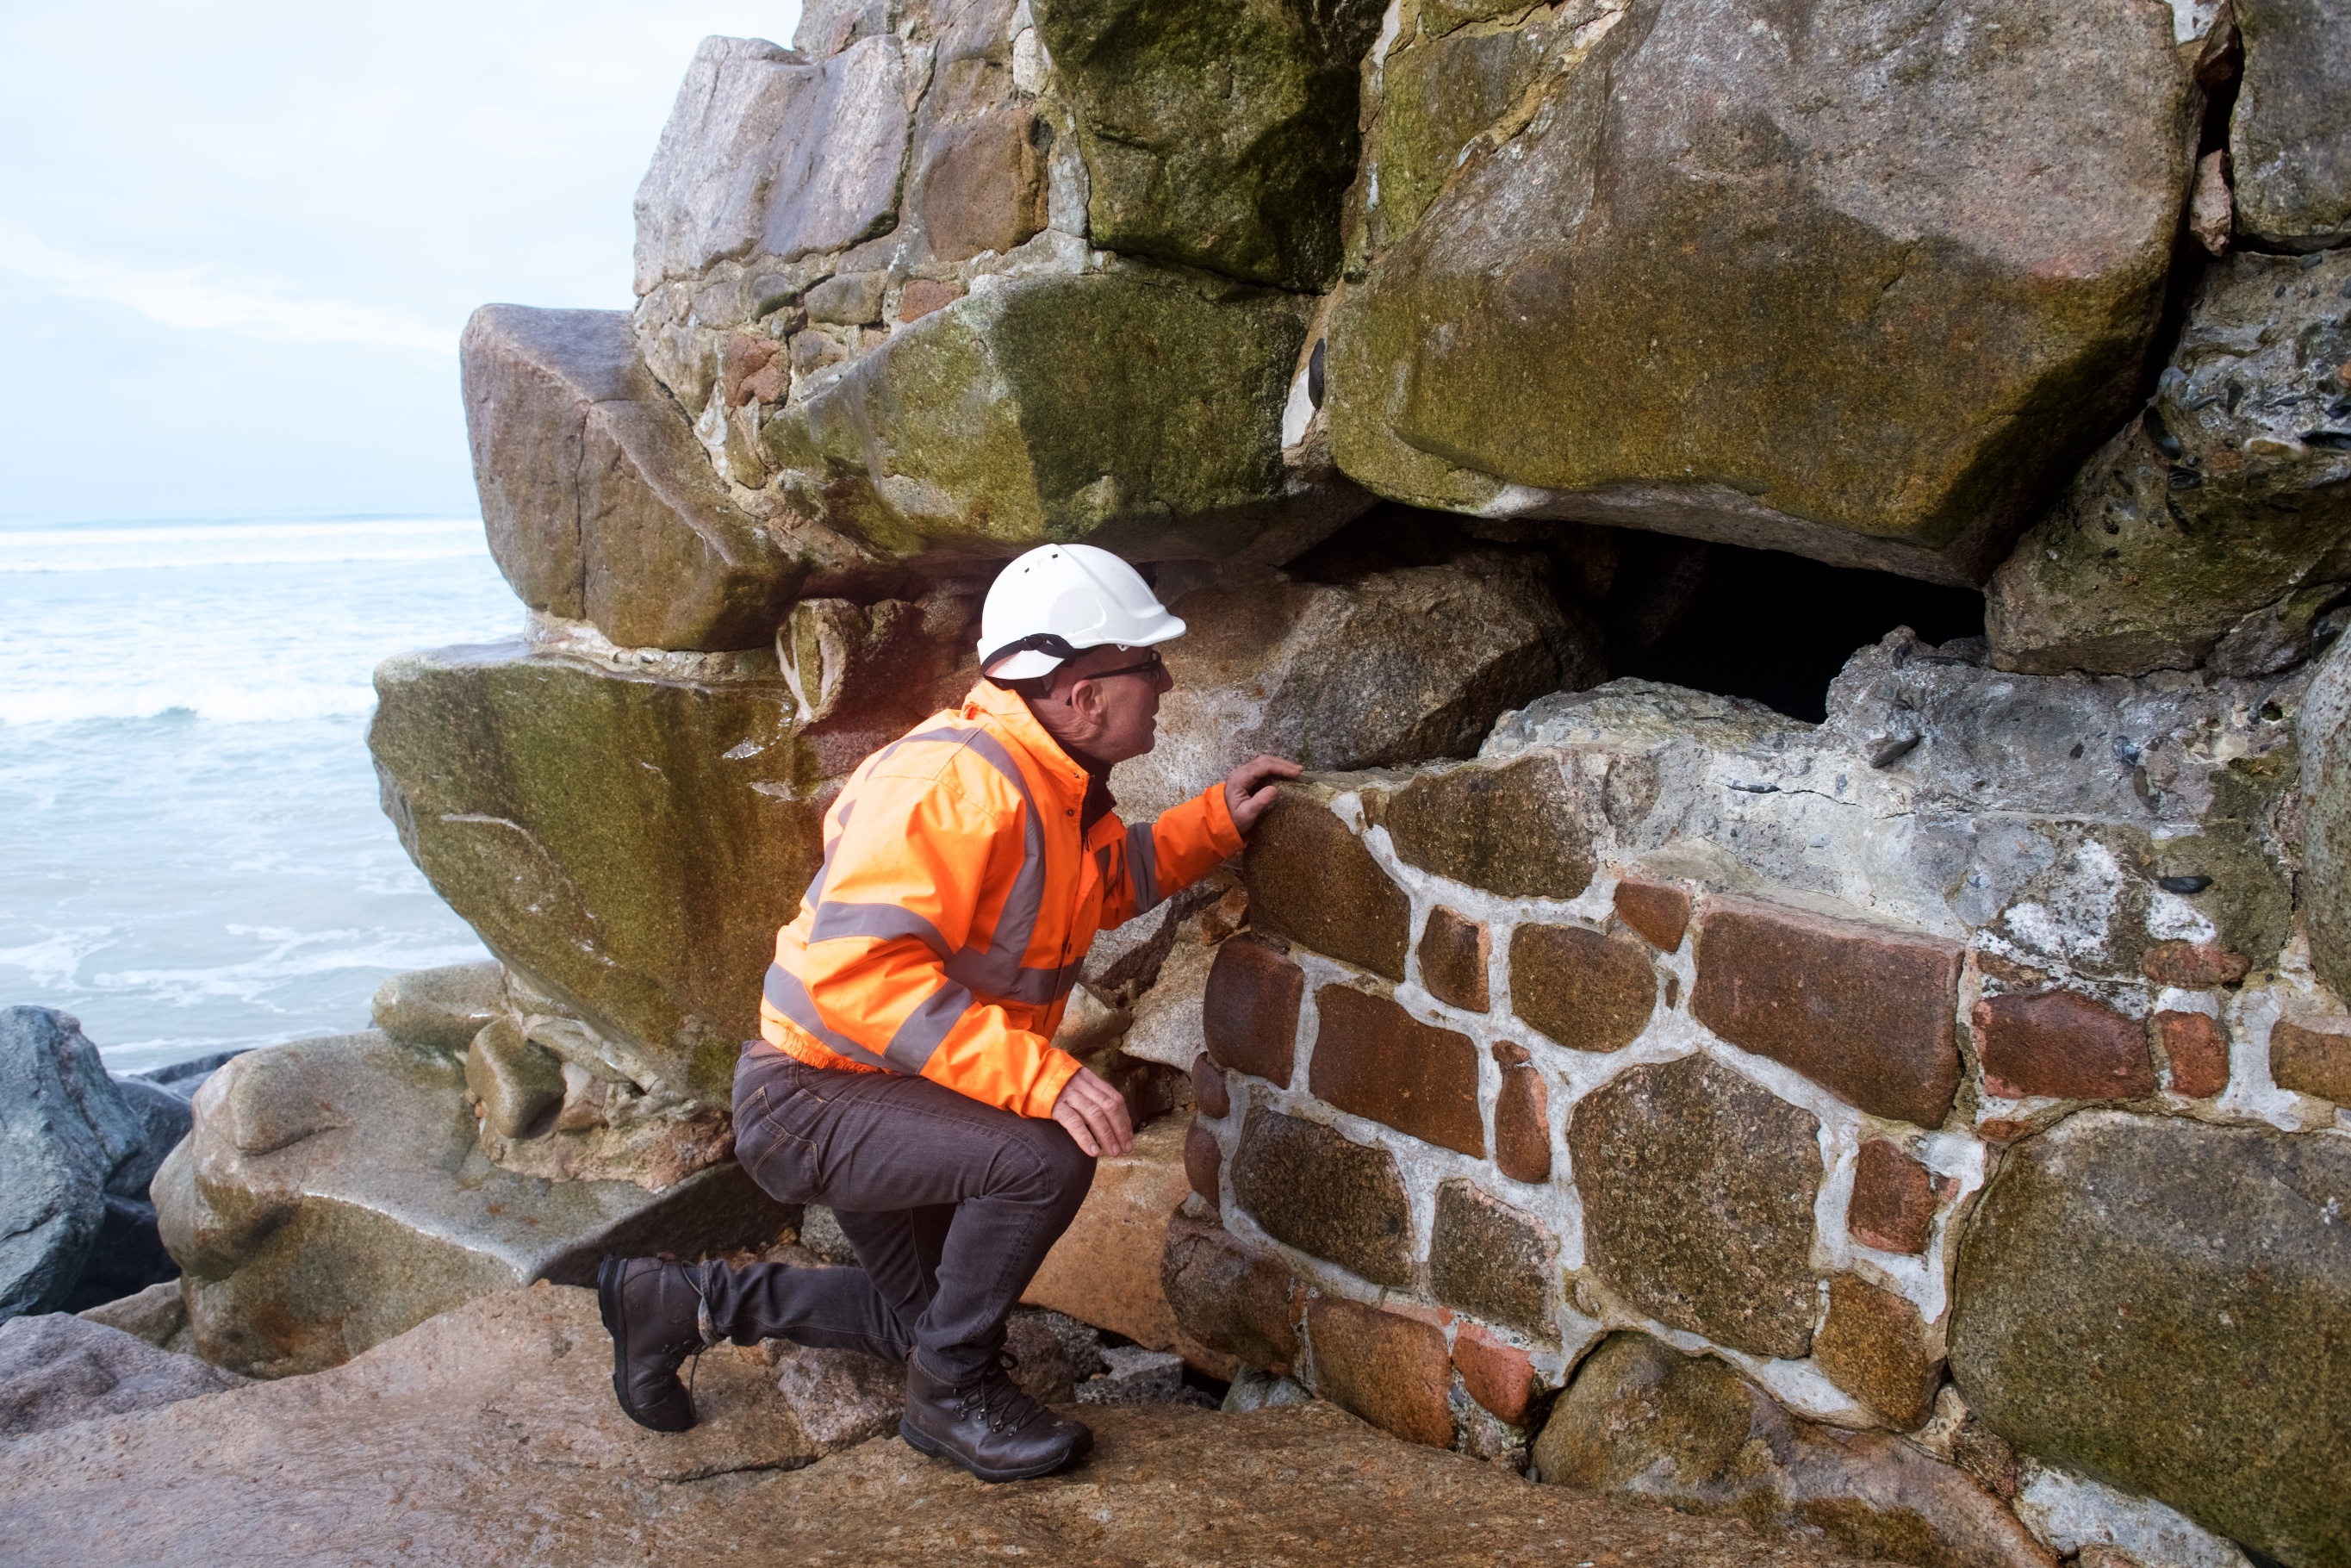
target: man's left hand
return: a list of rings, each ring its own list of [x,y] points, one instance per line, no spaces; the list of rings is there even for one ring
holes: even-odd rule
[[[1227,803],[1237,829],[1245,836],[1270,807],[1277,796],[1275,780],[1298,778],[1303,770],[1298,762],[1269,755],[1259,755],[1232,769],[1225,783]]]

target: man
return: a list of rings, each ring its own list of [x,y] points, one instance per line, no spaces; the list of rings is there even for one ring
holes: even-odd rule
[[[837,1270],[607,1259],[598,1277],[620,1405],[640,1425],[674,1432],[695,1424],[690,1394],[676,1375],[685,1357],[722,1338],[855,1349],[904,1363],[908,1382],[901,1436],[990,1481],[1044,1475],[1084,1453],[1092,1433],[1029,1399],[1009,1378],[1003,1322],[1089,1190],[1096,1157],[1127,1153],[1134,1134],[1119,1092],[1050,1043],[1096,930],[1143,914],[1235,852],[1297,764],[1260,756],[1148,826],[1123,826],[1105,782],[1112,765],[1152,749],[1159,699],[1173,685],[1155,648],[1185,632],[1131,567],[1104,550],[1072,544],[1032,549],[1004,569],[982,608],[981,680],[959,709],[937,714],[859,766],[825,819],[824,861],[778,944],[763,991],[760,1040],[747,1043],[734,1083],[737,1158],[774,1198],[832,1207],[862,1267]]]

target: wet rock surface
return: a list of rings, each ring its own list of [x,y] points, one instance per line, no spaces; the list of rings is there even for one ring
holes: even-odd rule
[[[154,1215],[146,1195],[150,1181],[184,1124],[178,1099],[152,1084],[117,1084],[73,1017],[47,1008],[16,1007],[0,1009],[0,1319],[86,1306],[137,1290],[171,1272],[156,1272]],[[84,1274],[91,1273],[94,1294],[82,1291]]]
[[[542,1277],[584,1284],[601,1256],[667,1249],[684,1255],[774,1235],[789,1218],[731,1163],[711,1166],[656,1195],[632,1181],[549,1181],[500,1169],[481,1150],[456,1062],[397,1045],[374,1032],[305,1041],[246,1053],[214,1078],[197,1100],[194,1134],[167,1161],[154,1181],[163,1239],[184,1273],[184,1301],[196,1349],[209,1361],[265,1377],[333,1366],[439,1312]]]
[[[495,961],[404,972],[382,983],[371,1001],[371,1016],[374,1028],[403,1044],[456,1056],[464,1056],[481,1030],[506,1011],[503,970]]]
[[[632,1079],[725,1105],[740,1042],[757,1033],[757,979],[819,858],[818,749],[797,727],[793,696],[769,655],[747,655],[717,671],[614,668],[515,643],[398,658],[378,670],[380,706],[370,734],[389,812],[413,859],[491,949],[622,1051]]]
[[[477,1302],[334,1371],[43,1434],[4,1449],[16,1500],[0,1518],[0,1552],[62,1564],[164,1560],[371,1562],[393,1541],[406,1562],[458,1563],[595,1561],[649,1553],[710,1562],[774,1562],[845,1553],[878,1564],[930,1564],[984,1557],[1053,1564],[1376,1562],[1463,1567],[1555,1562],[1562,1551],[1691,1568],[1793,1568],[1837,1560],[1817,1545],[1769,1543],[1721,1521],[1679,1518],[1661,1509],[1569,1497],[1468,1458],[1399,1442],[1324,1403],[1232,1416],[1166,1405],[1087,1407],[1097,1447],[1072,1472],[1019,1486],[987,1487],[886,1437],[819,1460],[756,1353],[721,1350],[705,1355],[696,1393],[704,1425],[678,1437],[632,1427],[611,1402],[608,1356],[590,1292],[549,1287]]]
[[[2328,1563],[2351,1548],[2335,1496],[2351,1462],[2340,1392],[2351,1388],[2341,1323],[2351,1306],[2351,1237],[2337,1216],[2351,1208],[2351,1151],[2339,1137],[2307,1138],[2091,1112],[2018,1145],[1986,1192],[1959,1252],[1950,1338],[1953,1377],[1982,1418],[2021,1449],[2151,1496],[2283,1563]]]
[[[1593,1352],[1556,1405],[1533,1448],[1531,1467],[1543,1481],[1582,1492],[1663,1502],[1693,1514],[1740,1519],[1770,1534],[1822,1539],[1838,1550],[1929,1568],[2051,1568],[2055,1561],[2012,1516],[1961,1471],[1883,1433],[1846,1433],[1792,1417],[1719,1359],[1685,1355],[1644,1334],[1619,1333]]]
[[[171,1352],[120,1329],[61,1313],[17,1317],[0,1324],[0,1437],[15,1437],[95,1417],[157,1408],[184,1399],[241,1385],[248,1380],[190,1355]]]

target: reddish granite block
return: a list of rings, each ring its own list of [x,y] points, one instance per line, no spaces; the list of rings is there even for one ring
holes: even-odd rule
[[[1394,980],[1403,981],[1409,935],[1410,902],[1359,840],[1312,791],[1300,785],[1281,786],[1274,804],[1250,834],[1243,862],[1253,926]]]
[[[2250,959],[2218,944],[2193,944],[2183,941],[2165,941],[2151,946],[2143,961],[2143,971],[2147,978],[2162,985],[2182,988],[2208,988],[2236,984],[2243,979],[2250,969]]]
[[[1923,1254],[1927,1247],[1937,1204],[1932,1174],[1889,1140],[1873,1139],[1861,1145],[1848,1213],[1848,1229],[1855,1238],[1874,1248],[1896,1253]]]
[[[1552,1170],[1552,1152],[1547,1112],[1547,1085],[1541,1073],[1529,1064],[1529,1053],[1521,1047],[1505,1042],[1493,1048],[1495,1058],[1502,1068],[1502,1082],[1495,1110],[1495,1163],[1505,1176],[1534,1184],[1549,1180]]]
[[[2169,1065],[2171,1086],[2176,1092],[2199,1099],[2218,1094],[2226,1089],[2230,1075],[2230,1047],[2226,1033],[2216,1019],[2201,1013],[2166,1010],[2156,1014],[2152,1022]]]
[[[1500,1341],[1478,1322],[1464,1322],[1457,1333],[1451,1360],[1466,1389],[1479,1405],[1502,1420],[1517,1427],[1526,1424],[1539,1388],[1528,1353]]]
[[[1597,1052],[1617,1051],[1639,1036],[1655,1009],[1657,985],[1650,954],[1638,945],[1581,927],[1523,925],[1513,931],[1510,956],[1512,1008],[1519,1017],[1548,1037],[1572,1049]]]
[[[1229,1113],[1231,1103],[1229,1089],[1223,1072],[1205,1052],[1196,1056],[1191,1068],[1195,1103],[1201,1113],[1219,1120]]]
[[[1317,1392],[1395,1436],[1443,1449],[1453,1446],[1454,1427],[1449,1405],[1451,1366],[1443,1333],[1434,1326],[1403,1315],[1327,1296],[1315,1298],[1307,1308],[1307,1333],[1312,1345]]]
[[[2007,994],[1978,1001],[1971,1016],[1986,1092],[2008,1098],[2036,1096],[2069,1099],[2132,1099],[2153,1092],[2157,1082],[2144,1027],[2078,992],[2055,990],[2029,995]]]
[[[1419,950],[1421,984],[1437,1000],[1469,1010],[1484,1012],[1490,1006],[1488,967],[1491,943],[1486,925],[1469,920],[1440,905],[1432,909],[1422,936]]]
[[[1965,949],[1942,938],[1749,898],[1708,898],[1700,908],[1691,1010],[1699,1020],[1730,1044],[1782,1061],[1866,1112],[1926,1126],[1938,1126],[1949,1113],[1961,1072],[1956,1034],[1957,987]]]
[[[2280,1087],[2316,1096],[2344,1105],[2351,1105],[2351,1035],[2325,1032],[2282,1020],[2273,1027],[2270,1041],[2272,1077]]]
[[[1293,1067],[1298,1018],[1303,996],[1304,975],[1298,966],[1267,943],[1238,935],[1221,945],[1214,960],[1203,1004],[1203,1030],[1208,1055],[1220,1064],[1288,1088]]]
[[[1195,1118],[1187,1127],[1184,1147],[1184,1162],[1187,1178],[1194,1191],[1213,1206],[1220,1203],[1220,1184],[1221,1149],[1213,1134]]]
[[[1685,890],[1667,884],[1626,880],[1620,882],[1614,896],[1616,915],[1663,952],[1672,953],[1679,948],[1689,921],[1693,901]]]
[[[1420,1023],[1390,998],[1335,985],[1317,991],[1320,1022],[1310,1074],[1311,1092],[1333,1106],[1382,1123],[1423,1140],[1476,1156],[1486,1153],[1479,1101],[1478,1048],[1465,1034]]]

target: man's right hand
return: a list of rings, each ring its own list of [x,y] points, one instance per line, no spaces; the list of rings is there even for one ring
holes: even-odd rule
[[[1303,770],[1298,762],[1269,755],[1259,755],[1232,769],[1225,783],[1227,804],[1238,831],[1246,836],[1273,803],[1277,796],[1276,780],[1298,778]]]
[[[1081,1067],[1064,1086],[1050,1113],[1090,1157],[1122,1156],[1133,1149],[1134,1134],[1125,1102],[1116,1089],[1089,1069]]]

